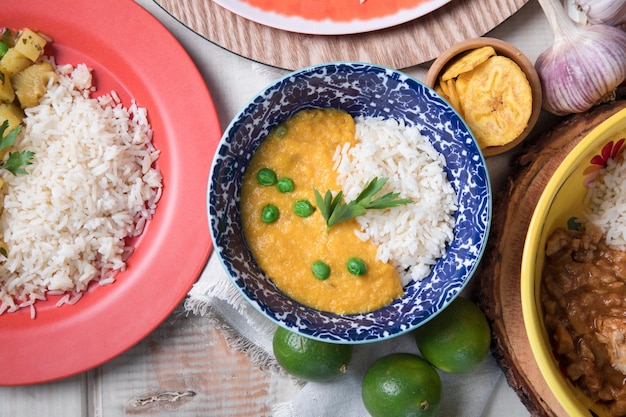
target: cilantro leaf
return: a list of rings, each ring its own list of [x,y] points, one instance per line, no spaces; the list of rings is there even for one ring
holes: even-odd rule
[[[365,213],[365,207],[353,201],[347,204],[342,204],[338,205],[332,213],[327,223],[327,225],[329,228],[337,224],[347,220],[351,218],[357,217]]]
[[[377,176],[368,183],[357,197],[355,201],[360,204],[368,205],[370,201],[374,196],[376,194],[381,190],[388,180],[387,178],[378,179]]]
[[[327,190],[323,198],[316,188],[314,191],[316,206],[319,208],[322,215],[326,222],[327,222],[331,215],[333,210],[332,203],[333,199],[331,191]]]
[[[380,209],[391,208],[411,203],[413,201],[410,199],[398,199],[399,193],[389,193],[367,204],[366,209]]]
[[[373,199],[381,190],[388,180],[387,178],[380,179],[375,176],[364,188],[359,194],[356,199],[346,204],[342,202],[343,196],[341,191],[333,198],[330,190],[326,191],[324,197],[314,188],[316,204],[326,223],[328,229],[337,224],[347,220],[364,214],[369,209],[382,209],[391,208],[412,203],[412,199],[398,199],[400,193],[388,193],[379,198]]]
[[[7,159],[3,161],[0,161],[0,169],[6,169],[14,175],[23,174],[29,174],[23,167],[32,164],[32,160],[35,152],[27,151],[20,151],[18,152],[10,152]],[[16,140],[21,131],[21,125],[14,128],[5,135],[5,132],[8,128],[9,124],[9,120],[5,120],[0,126],[0,151],[5,150],[15,145]]]
[[[21,151],[19,152],[10,152],[7,160],[0,164],[0,168],[4,168],[16,176],[19,174],[29,174],[23,167],[32,164],[32,160],[35,152],[29,151]]]
[[[8,133],[5,137],[4,133],[6,129],[7,129],[9,125],[9,121],[5,120],[0,127],[0,151],[14,145],[17,137],[21,130],[21,125],[15,128],[8,132]]]

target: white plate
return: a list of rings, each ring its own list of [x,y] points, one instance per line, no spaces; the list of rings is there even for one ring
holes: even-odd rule
[[[234,13],[249,20],[274,28],[292,32],[317,35],[342,35],[368,32],[387,28],[407,22],[425,15],[452,1],[450,0],[366,0],[361,4],[362,0],[214,0],[217,4]]]

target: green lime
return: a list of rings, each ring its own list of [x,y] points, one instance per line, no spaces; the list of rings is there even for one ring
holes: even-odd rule
[[[429,363],[419,356],[407,353],[395,353],[382,357],[374,362],[367,371],[362,384],[362,397],[365,407],[372,417],[426,417],[435,415],[439,407],[441,396],[441,380],[439,374]]]
[[[437,368],[445,372],[458,374],[470,372],[485,359],[490,349],[491,337],[489,325],[485,316],[478,306],[466,298],[458,297],[454,301],[437,315],[414,332],[418,348],[425,359]]]
[[[273,338],[273,351],[277,361],[286,372],[304,380],[320,382],[331,380],[345,372],[352,357],[353,345],[335,344],[312,339],[279,327],[276,331]]]

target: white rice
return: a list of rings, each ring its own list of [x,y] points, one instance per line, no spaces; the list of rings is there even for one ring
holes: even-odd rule
[[[383,210],[369,210],[357,219],[362,229],[357,235],[363,240],[369,240],[378,246],[377,259],[390,263],[398,270],[404,286],[412,280],[421,280],[428,276],[432,267],[445,252],[448,243],[453,239],[454,215],[457,209],[456,195],[444,171],[445,159],[419,131],[416,127],[410,127],[394,119],[356,117],[357,144],[352,147],[348,144],[337,151],[334,159],[339,181],[347,201],[355,199],[366,184],[375,177],[389,179],[380,195],[390,192],[400,192],[399,198],[413,199],[411,204]]]
[[[614,159],[609,159],[607,165],[590,185],[585,197],[586,219],[600,228],[608,246],[618,250],[626,250],[626,162],[623,154]]]
[[[16,177],[4,170],[1,174],[9,185],[5,190],[4,211],[0,217],[0,229],[9,248],[8,258],[0,264],[0,313],[15,311],[22,307],[29,307],[34,315],[33,304],[51,294],[65,294],[57,304],[75,303],[91,283],[110,284],[118,272],[124,270],[132,249],[126,246],[125,238],[140,235],[147,221],[152,217],[161,194],[162,184],[161,174],[153,165],[160,153],[152,146],[152,131],[147,119],[147,111],[132,102],[129,108],[123,107],[115,93],[91,99],[91,72],[83,63],[75,68],[68,66],[56,67],[59,83],[51,83],[39,106],[27,109],[23,128],[15,150],[29,150],[35,153],[32,165],[25,167],[29,174]]]

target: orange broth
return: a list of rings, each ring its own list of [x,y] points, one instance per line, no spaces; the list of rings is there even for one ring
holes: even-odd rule
[[[288,296],[310,307],[339,314],[364,313],[384,306],[403,293],[401,280],[393,265],[375,260],[376,245],[361,240],[353,233],[360,227],[355,219],[339,223],[328,230],[318,207],[309,217],[302,218],[294,213],[293,205],[296,201],[306,199],[315,207],[314,187],[323,196],[328,189],[335,195],[340,189],[333,166],[333,156],[339,146],[356,142],[354,120],[348,113],[332,109],[315,109],[300,111],[271,132],[256,152],[244,176],[241,201],[242,224],[246,239],[252,253],[262,270]],[[294,191],[287,193],[280,193],[276,186],[262,186],[255,176],[261,168],[271,168],[279,178],[290,178],[295,184]],[[367,273],[361,276],[351,275],[345,265],[351,257],[362,258],[367,265]],[[313,274],[310,266],[319,259],[329,265],[331,272],[327,280],[319,280]],[[278,206],[280,215],[274,223],[264,223],[261,219],[261,212],[268,203]]]
[[[273,0],[242,0],[246,3],[267,12],[276,13],[280,15],[302,17],[308,20],[316,20],[321,21],[330,20],[336,22],[348,22],[356,20],[369,20],[389,16],[408,11],[426,3],[427,0],[369,0],[361,4],[356,0],[313,1]]]

